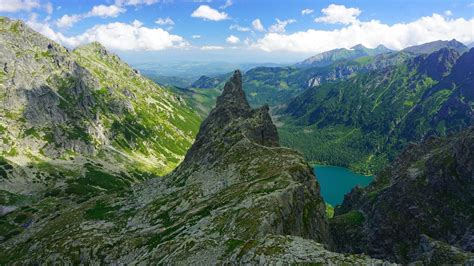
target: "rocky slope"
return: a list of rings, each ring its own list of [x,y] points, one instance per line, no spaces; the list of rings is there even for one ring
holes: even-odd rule
[[[118,182],[117,186],[126,186],[146,177],[141,173],[163,174],[172,170],[184,157],[186,151],[192,143],[200,122],[199,117],[179,96],[145,78],[99,44],[94,43],[77,48],[72,52],[35,32],[22,22],[0,17],[0,135],[2,139],[0,146],[0,159],[4,165],[0,185],[0,193],[33,194],[48,189],[58,188],[62,190],[75,188],[78,193],[107,190],[111,183],[100,184],[96,177],[98,173]]]
[[[280,118],[286,125],[280,131],[285,145],[295,148],[305,153],[306,159],[338,165],[349,166],[360,171],[374,173],[392,159],[411,141],[418,142],[431,135],[444,135],[466,128],[474,122],[474,115],[472,103],[474,99],[473,90],[472,66],[474,62],[474,49],[461,55],[457,51],[450,49],[442,49],[431,54],[421,55],[400,64],[365,73],[359,73],[345,81],[326,84],[307,90],[290,102]]]
[[[413,145],[406,150],[365,189],[355,188],[346,196],[342,205],[335,210],[335,215],[331,222],[331,231],[339,251],[364,253],[402,263],[417,261],[435,265],[474,262],[474,128],[472,127],[462,132],[447,138],[431,138],[420,145]]]
[[[325,210],[324,202],[319,193],[319,187],[312,170],[299,153],[279,146],[277,131],[271,120],[266,106],[258,109],[250,109],[242,89],[241,73],[237,71],[225,86],[215,108],[202,124],[196,141],[188,152],[182,164],[170,174],[160,178],[154,178],[135,186],[130,190],[106,194],[73,204],[66,198],[49,197],[25,208],[7,214],[1,221],[17,231],[6,236],[0,244],[1,263],[83,263],[87,264],[104,263],[212,264],[233,263],[267,264],[272,263],[382,263],[362,255],[346,255],[330,252],[326,248],[332,246]]]

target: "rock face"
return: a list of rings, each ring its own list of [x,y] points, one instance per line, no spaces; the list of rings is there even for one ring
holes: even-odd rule
[[[418,261],[437,264],[446,263],[465,263],[474,261],[474,175],[474,128],[470,128],[446,139],[431,138],[420,145],[413,145],[404,152],[365,189],[355,188],[350,194],[346,195],[342,206],[336,208],[334,218],[331,222],[331,232],[339,251],[363,253],[403,263]]]
[[[70,51],[34,31],[21,21],[0,17],[0,138],[0,158],[12,167],[0,180],[0,195],[9,192],[24,194],[39,193],[50,188],[68,189],[65,179],[77,179],[87,176],[86,164],[94,164],[96,169],[106,173],[111,173],[126,184],[142,179],[140,172],[145,171],[155,174],[167,174],[178,165],[193,141],[201,120],[194,111],[169,90],[144,78],[125,63],[98,43],[91,43]]]
[[[27,217],[28,225],[0,243],[0,262],[35,263],[59,262],[66,263],[170,264],[210,264],[243,263],[261,264],[276,263],[382,263],[362,255],[345,255],[332,252],[327,250],[332,244],[325,212],[325,204],[319,193],[319,186],[311,169],[299,153],[279,146],[277,132],[268,114],[268,108],[250,109],[241,86],[241,74],[237,70],[225,87],[214,109],[202,125],[196,141],[188,152],[183,163],[169,175],[152,179],[135,186],[129,191],[105,194],[71,206],[66,199],[48,199],[29,206],[31,210],[13,211],[5,216],[5,221],[13,223],[20,220],[19,215]],[[52,201],[57,204],[56,208],[48,208]]]

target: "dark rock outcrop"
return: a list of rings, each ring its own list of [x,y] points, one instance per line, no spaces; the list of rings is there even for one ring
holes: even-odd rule
[[[463,253],[464,262],[473,256],[474,244],[474,129],[472,127],[447,139],[430,138],[420,145],[413,145],[406,150],[365,189],[355,189],[346,196],[341,207],[336,208],[334,218],[331,224],[331,231],[339,251],[364,253],[398,262],[406,263],[418,260],[428,251],[426,247],[427,239],[421,235],[427,235],[442,246],[453,246],[453,248],[445,249]],[[446,263],[446,261],[433,261],[429,263]],[[438,248],[436,253],[442,252],[443,248]]]

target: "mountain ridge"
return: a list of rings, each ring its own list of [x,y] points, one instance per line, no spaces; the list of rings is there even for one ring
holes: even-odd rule
[[[352,60],[366,56],[371,56],[386,53],[393,51],[382,45],[380,45],[375,48],[368,48],[362,45],[363,44],[359,44],[349,48],[351,49],[341,48],[335,49],[320,53],[294,65],[297,67],[322,67],[327,66],[341,60]]]
[[[443,48],[450,48],[462,53],[468,50],[468,47],[462,43],[454,39],[448,41],[448,40],[442,41],[444,40],[439,40],[435,41],[412,46],[402,49],[402,51],[403,51],[419,55],[422,54],[429,54]]]
[[[0,51],[1,56],[0,83],[2,93],[0,100],[4,115],[0,117],[1,133],[3,142],[0,146],[1,159],[13,168],[0,181],[2,193],[40,193],[44,189],[58,188],[62,191],[72,189],[81,194],[97,193],[111,187],[109,183],[98,185],[101,181],[91,175],[98,172],[118,182],[117,186],[126,186],[145,178],[143,171],[152,174],[163,174],[169,172],[182,160],[198,129],[200,118],[179,96],[145,78],[114,54],[109,52],[101,45],[97,43],[81,46],[71,51],[35,32],[21,21],[0,17]],[[77,184],[89,179],[90,184]]]

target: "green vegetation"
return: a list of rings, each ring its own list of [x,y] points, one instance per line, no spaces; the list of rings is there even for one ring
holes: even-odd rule
[[[117,207],[113,207],[108,205],[104,202],[100,200],[95,203],[94,207],[91,208],[85,211],[85,217],[86,219],[99,220],[107,220],[113,219],[114,215],[114,213],[113,212],[117,210]]]
[[[455,80],[458,75],[440,75],[451,70],[453,64],[449,61],[437,61],[433,63],[428,55],[403,62],[385,69],[364,73],[359,73],[351,78],[332,83],[328,83],[307,90],[288,104],[287,108],[279,119],[283,125],[279,129],[282,144],[301,151],[309,161],[321,164],[328,164],[348,167],[357,172],[373,175],[379,171],[402,150],[410,142],[416,142],[428,135],[444,135],[469,125],[468,118],[459,107],[447,115],[440,115],[444,108],[462,98],[462,90],[455,84],[463,82]],[[455,51],[448,51],[455,61],[457,55]]]
[[[331,205],[327,203],[326,204],[326,213],[327,217],[331,219],[332,217],[333,219],[334,213],[334,207]]]

